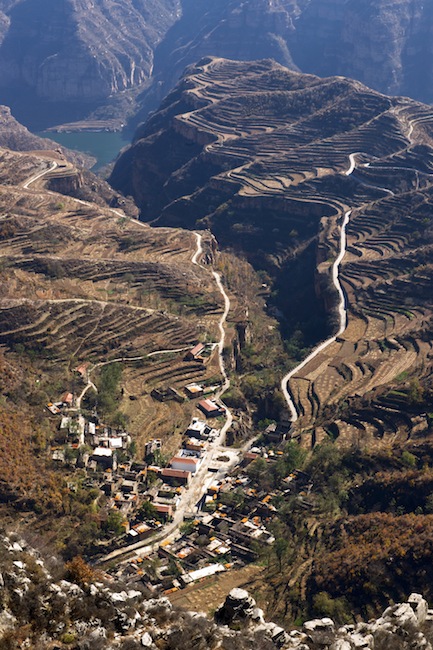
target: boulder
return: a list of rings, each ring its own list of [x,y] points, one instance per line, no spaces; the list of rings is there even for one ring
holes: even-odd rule
[[[350,643],[352,648],[358,650],[368,650],[374,648],[374,637],[370,634],[363,635],[359,633],[355,633],[350,636]]]
[[[424,628],[426,633],[430,635],[433,635],[433,609],[428,609],[424,623]]]
[[[153,640],[151,636],[148,632],[146,632],[142,635],[141,640],[141,645],[146,648],[152,648],[153,646]]]
[[[251,617],[253,621],[259,623],[257,624],[262,624],[265,622],[263,609],[256,607],[253,611],[251,615]]]
[[[352,647],[349,641],[345,639],[338,639],[330,646],[330,650],[352,650]]]
[[[332,644],[335,639],[335,626],[332,619],[326,617],[321,619],[314,619],[303,624],[303,631],[314,644],[325,646]]]
[[[384,623],[390,623],[395,628],[400,628],[408,632],[417,630],[418,626],[418,621],[415,612],[409,603],[401,603],[387,608],[380,619],[378,619],[377,624],[381,625]]]
[[[426,620],[428,610],[428,606],[427,602],[421,595],[416,593],[412,593],[408,599],[408,603],[412,608],[414,612],[417,619],[419,625],[423,625]]]
[[[253,619],[254,613],[256,609],[256,604],[254,599],[249,595],[247,591],[239,588],[233,588],[226,598],[225,602],[219,607],[215,613],[215,620],[220,623],[229,624],[237,620]]]

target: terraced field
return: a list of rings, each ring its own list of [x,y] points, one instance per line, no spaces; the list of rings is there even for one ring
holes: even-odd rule
[[[357,82],[338,77],[326,79],[291,72],[269,61],[246,63],[207,57],[191,68],[158,111],[136,135],[135,143],[118,162],[111,178],[114,185],[135,196],[146,218],[161,226],[209,227],[221,243],[244,253],[258,268],[265,269],[280,287],[285,279],[284,318],[295,323],[297,310],[300,324],[324,306],[332,320],[338,297],[331,280],[332,265],[339,252],[341,224],[346,211],[351,210],[345,253],[339,271],[347,309],[347,326],[340,336],[291,378],[289,386],[299,418],[295,425],[307,446],[330,434],[344,445],[380,445],[428,434],[430,426],[422,396],[430,387],[432,371],[433,113],[432,108],[405,98],[391,98],[372,91]],[[295,280],[297,261],[305,259],[300,285]],[[157,154],[169,142],[171,155],[169,163]],[[339,329],[330,322],[329,332]],[[314,255],[304,256],[314,246]]]
[[[42,181],[26,186],[26,180],[46,169],[50,162],[48,153],[43,158],[4,152],[0,157],[0,178],[10,179],[8,186],[0,186],[0,344],[10,360],[44,375],[43,387],[50,386],[50,377],[63,377],[63,386],[74,386],[81,391],[72,370],[84,360],[96,365],[120,358],[123,368],[123,409],[130,417],[131,433],[139,433],[141,442],[150,437],[162,437],[172,433],[173,424],[183,424],[189,420],[191,409],[177,405],[156,403],[150,396],[151,388],[172,386],[179,388],[192,380],[219,376],[218,359],[205,365],[183,362],[184,350],[201,340],[219,340],[218,323],[224,307],[221,295],[210,270],[191,262],[198,243],[193,233],[169,228],[157,230],[128,218],[117,212],[45,190]],[[210,264],[213,258],[214,243],[209,233],[203,235],[203,261]],[[180,350],[171,354],[150,357],[140,363],[132,359],[162,350]],[[51,400],[59,395],[46,393]]]

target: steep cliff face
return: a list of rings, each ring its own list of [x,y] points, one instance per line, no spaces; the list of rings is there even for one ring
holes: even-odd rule
[[[382,92],[407,95],[430,102],[433,97],[431,86],[433,63],[432,35],[433,25],[433,5],[419,0],[312,0],[299,17],[292,46],[292,54],[298,66],[305,72],[313,72],[320,75],[339,74],[355,78]]]
[[[322,76],[341,75],[356,79],[381,92],[407,95],[429,103],[432,99],[433,51],[432,41],[433,9],[432,4],[417,0],[275,0],[271,2],[252,0],[247,3],[236,0],[223,0],[217,3],[205,0],[198,5],[191,0],[183,0],[181,17],[167,33],[156,50],[153,82],[150,88],[145,90],[141,99],[142,107],[135,123],[145,119],[149,111],[155,109],[163,97],[174,85],[186,66],[205,56],[218,56],[240,60],[252,60],[260,58],[272,58],[290,68]]]
[[[2,21],[6,31],[0,50],[0,88],[32,91],[38,98],[54,101],[98,101],[112,94],[140,84],[151,75],[153,49],[177,16],[178,0],[126,0],[120,3],[109,0],[22,0],[12,4],[4,1],[0,6],[9,16]]]
[[[193,0],[183,0],[181,17],[168,32],[155,52],[155,62],[152,86],[144,92],[142,99],[142,108],[136,122],[144,119],[149,111],[155,109],[161,100],[175,84],[186,66],[197,61],[202,57],[210,55],[239,60],[252,60],[262,58],[271,58],[292,69],[296,69],[290,50],[290,42],[295,32],[295,21],[307,4],[307,0],[252,0],[243,3],[238,0],[222,0],[216,3],[209,0],[204,0],[198,4]]]
[[[32,112],[53,112],[53,104],[62,104],[50,124],[80,119],[113,96],[122,100],[124,91],[141,89],[140,108],[135,123],[143,121],[175,84],[186,66],[205,56],[215,56],[240,60],[271,58],[290,68],[325,76],[338,74],[355,78],[382,92],[408,95],[424,101],[432,101],[433,53],[432,45],[433,7],[422,0],[232,0],[125,0],[120,3],[112,0],[0,0],[0,87],[4,102],[12,106],[19,118],[29,123],[29,102],[46,102],[44,107],[32,106]],[[126,103],[119,109],[107,109],[124,115]]]

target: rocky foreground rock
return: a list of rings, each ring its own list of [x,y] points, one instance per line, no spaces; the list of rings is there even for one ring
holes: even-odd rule
[[[353,650],[357,649],[374,650],[405,650],[410,648],[414,650],[430,650],[433,631],[433,610],[428,608],[426,600],[418,593],[411,594],[407,602],[393,605],[387,608],[379,619],[340,627],[330,618],[326,617],[305,622],[300,630],[287,631],[273,623],[265,622],[263,610],[256,607],[255,601],[244,589],[233,589],[215,614],[215,620],[221,624],[231,625],[241,623],[257,632],[262,631],[273,643],[276,647],[286,650]]]
[[[233,589],[216,612],[214,622],[202,613],[186,612],[175,609],[167,598],[149,598],[141,586],[131,586],[109,583],[100,576],[94,582],[77,584],[64,576],[58,577],[61,568],[55,557],[44,561],[37,552],[22,540],[9,536],[0,541],[0,648],[73,648],[77,650],[133,650],[141,648],[152,650],[215,650],[246,650],[252,648],[263,650],[416,650],[431,650],[433,635],[433,612],[420,594],[411,594],[407,602],[389,606],[379,619],[340,627],[331,618],[320,618],[305,622],[301,629],[286,630],[274,623],[266,621],[263,611],[247,591],[237,588]]]

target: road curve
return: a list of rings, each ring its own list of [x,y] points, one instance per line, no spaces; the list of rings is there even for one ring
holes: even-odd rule
[[[303,361],[284,376],[281,382],[281,388],[291,413],[291,421],[294,422],[298,419],[298,414],[288,387],[289,380],[295,375],[308,363],[335,341],[338,336],[345,330],[347,322],[347,312],[344,292],[339,279],[339,268],[346,251],[346,230],[352,210],[348,210],[344,215],[340,233],[340,251],[332,267],[332,277],[333,283],[339,295],[339,304],[338,308],[339,318],[339,328],[337,333],[328,339],[319,344]]]
[[[226,292],[222,283],[220,274],[215,271],[211,271],[220,292],[224,300],[224,310],[218,324],[220,332],[220,338],[218,344],[218,349],[220,370],[223,377],[223,385],[216,395],[216,398],[221,400],[222,395],[227,391],[230,386],[230,382],[225,367],[223,353],[225,342],[225,331],[224,327],[230,308],[230,300]],[[202,244],[202,234],[195,232],[197,247],[195,252],[191,260],[192,264],[200,266],[199,260],[203,251]],[[225,404],[226,414],[226,421],[220,432],[219,440],[223,440],[233,421],[233,416]]]
[[[47,169],[31,177],[26,181],[24,182],[22,186],[24,189],[28,189],[31,184],[40,178],[47,174],[51,172],[58,167],[58,164],[54,161],[52,161]]]
[[[339,318],[339,328],[336,334],[321,343],[299,364],[285,375],[281,382],[281,388],[285,399],[291,414],[291,422],[296,422],[299,416],[288,386],[289,380],[294,376],[313,359],[331,344],[342,334],[346,327],[347,323],[347,313],[346,302],[344,292],[339,279],[339,270],[346,251],[346,229],[349,222],[352,210],[345,211],[340,233],[340,250],[332,268],[332,279],[339,296],[339,304],[338,308]],[[356,156],[363,152],[354,152],[349,155],[349,167],[343,174],[349,177],[356,169]],[[383,191],[391,196],[395,195],[393,191],[387,188],[368,184],[361,181],[357,180],[362,185]],[[367,167],[371,163],[365,163],[363,166]]]

